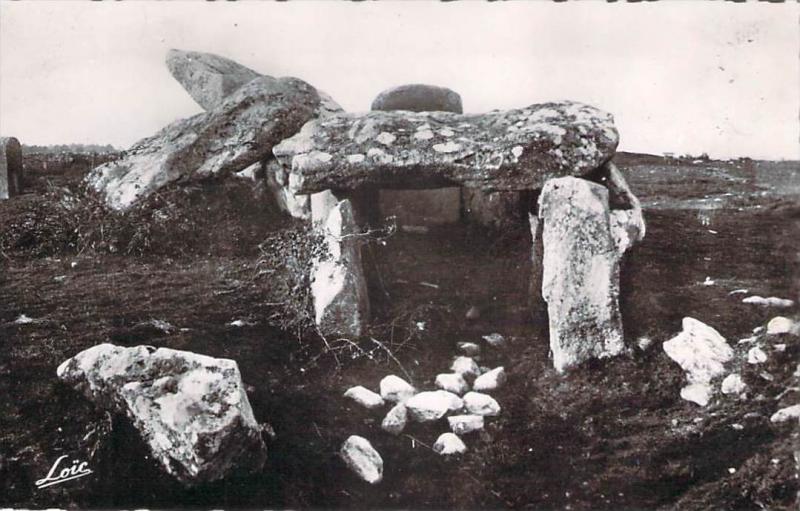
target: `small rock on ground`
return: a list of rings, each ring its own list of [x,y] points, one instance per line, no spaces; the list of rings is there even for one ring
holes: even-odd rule
[[[413,386],[403,379],[394,375],[388,375],[381,380],[380,385],[380,393],[383,399],[387,401],[399,403],[404,402],[415,394],[416,390]]]
[[[492,391],[497,389],[505,383],[506,379],[506,375],[504,367],[500,366],[483,374],[476,379],[473,385],[473,390],[480,392]]]
[[[501,348],[505,343],[505,337],[498,333],[492,333],[482,337],[489,345],[495,348]]]
[[[425,422],[434,421],[440,419],[455,407],[462,400],[454,394],[441,390],[439,391],[428,391],[419,393],[408,400],[405,404],[411,418],[419,422]]]
[[[471,357],[479,355],[481,350],[479,345],[471,342],[461,342],[457,345],[459,350],[465,355]]]
[[[403,403],[398,403],[386,415],[381,424],[382,429],[390,434],[397,435],[401,433],[406,427],[408,419],[408,412],[406,407]]]
[[[766,353],[759,347],[757,346],[752,348],[748,351],[747,360],[748,364],[758,364],[766,362],[768,357]]]
[[[484,428],[484,417],[480,415],[459,415],[448,417],[448,422],[452,432],[458,435],[462,435],[481,430]]]
[[[469,357],[460,356],[455,358],[451,366],[451,370],[464,376],[480,376],[480,369],[475,360]]]
[[[791,307],[795,304],[792,300],[775,297],[770,297],[766,298],[756,295],[747,297],[742,300],[742,303],[758,305],[766,307],[787,308]]]
[[[384,405],[384,400],[380,395],[362,386],[357,386],[349,389],[344,393],[344,397],[350,398],[359,404],[369,409],[375,409]]]
[[[769,321],[766,328],[767,334],[774,335],[792,333],[799,330],[797,325],[790,318],[778,316]]]
[[[435,384],[437,388],[459,395],[463,394],[469,390],[469,385],[461,374],[457,373],[445,373],[437,375],[435,380]]]
[[[721,390],[723,394],[733,394],[740,395],[746,391],[747,385],[743,381],[741,377],[738,373],[734,373],[727,376],[722,382],[721,386]]]
[[[356,435],[351,435],[344,443],[340,451],[340,455],[349,468],[355,472],[360,478],[371,484],[375,484],[381,481],[383,477],[383,461],[380,455],[374,448],[367,439]]]
[[[800,417],[800,404],[791,406],[780,409],[771,416],[770,421],[774,423],[780,423],[788,421],[793,419],[797,421]]]
[[[466,319],[469,320],[475,320],[479,319],[481,314],[479,309],[475,306],[471,306],[468,310],[465,315]]]
[[[695,383],[686,386],[680,390],[680,396],[685,400],[693,402],[701,406],[706,406],[709,402],[713,392],[711,387],[705,383]]]
[[[433,447],[434,451],[442,455],[460,454],[466,452],[467,448],[463,441],[458,436],[451,432],[447,432],[439,436]]]
[[[468,392],[464,397],[464,406],[470,414],[485,416],[494,416],[499,415],[501,409],[500,406],[494,398],[486,394],[475,392]]]

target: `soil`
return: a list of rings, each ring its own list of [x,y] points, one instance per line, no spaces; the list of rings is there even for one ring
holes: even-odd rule
[[[400,232],[366,248],[380,278],[373,290],[377,323],[363,339],[321,339],[309,326],[302,300],[289,298],[301,283],[262,242],[266,239],[296,239],[302,228],[280,216],[251,182],[238,180],[169,189],[129,220],[94,215],[84,216],[54,207],[63,197],[92,201],[78,190],[89,165],[28,170],[28,194],[0,204],[0,505],[16,507],[231,507],[290,508],[796,509],[798,427],[768,421],[777,409],[800,402],[800,336],[756,336],[769,360],[756,366],[745,362],[750,343],[736,344],[776,315],[798,316],[797,307],[780,311],[742,303],[731,291],[745,287],[754,295],[799,298],[800,167],[797,162],[685,161],[622,153],[616,160],[645,207],[647,238],[630,252],[623,265],[623,313],[630,354],[557,375],[550,365],[545,322],[528,308],[529,236],[525,228],[499,233],[464,225],[435,228],[425,234]],[[164,474],[126,418],[112,417],[57,380],[54,369],[65,359],[100,342],[165,346],[238,361],[256,417],[274,428],[265,470],[188,490]],[[510,379],[496,395],[504,411],[483,432],[465,437],[468,453],[444,459],[429,448],[447,424],[414,425],[395,438],[379,429],[383,411],[369,413],[341,396],[356,383],[375,389],[383,375],[398,374],[420,388],[432,388],[435,374],[446,371],[460,341],[481,342],[482,335],[500,332],[509,342],[497,350],[483,343],[482,366],[505,366]],[[738,353],[734,365],[749,386],[746,400],[719,395],[704,409],[679,397],[686,376],[659,346],[678,332],[686,315],[719,329]],[[338,448],[351,433],[367,437],[385,459],[384,481],[373,487],[357,479],[338,458]],[[88,462],[92,475],[39,490],[34,485],[63,453]],[[478,319],[464,319],[473,305],[481,312]],[[35,322],[15,323],[22,313]],[[302,252],[290,259],[302,267]]]

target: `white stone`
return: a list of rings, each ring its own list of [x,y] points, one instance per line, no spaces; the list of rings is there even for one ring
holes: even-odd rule
[[[457,412],[463,409],[464,405],[463,399],[457,395],[451,392],[443,390],[432,391],[438,395],[447,402],[448,412]]]
[[[234,471],[260,471],[266,458],[266,447],[261,437],[261,427],[254,417],[236,361],[165,348],[156,349],[149,346],[121,347],[110,344],[101,344],[83,351],[62,363],[57,370],[58,378],[74,387],[101,408],[127,415],[149,449],[152,456],[170,474],[187,486],[221,479]]]
[[[447,419],[452,432],[458,435],[462,435],[481,430],[484,428],[484,417],[481,415],[457,415],[448,417]]]
[[[711,379],[724,373],[724,364],[732,359],[734,355],[733,349],[729,346],[724,338],[713,328],[693,318],[687,317],[682,321],[683,331],[672,339],[663,343],[663,348],[666,354],[683,368],[690,383],[709,383]]]
[[[794,306],[794,301],[776,297],[770,297],[766,298],[756,295],[744,298],[741,302],[748,304],[753,304],[766,307],[787,308]]]
[[[450,368],[453,372],[461,374],[463,376],[477,376],[481,373],[478,365],[471,357],[460,356],[455,358]]]
[[[481,350],[479,345],[475,343],[469,342],[461,342],[457,345],[459,350],[467,356],[471,357],[479,355]]]
[[[433,448],[438,454],[445,455],[460,454],[466,452],[467,448],[463,441],[455,434],[448,432],[440,435],[434,444]]]
[[[359,436],[351,435],[344,443],[340,451],[340,455],[347,466],[357,474],[363,480],[371,484],[379,483],[383,477],[383,461],[380,455],[374,448],[368,440]]]
[[[396,139],[396,136],[390,133],[386,132],[381,132],[376,139],[380,143],[387,146],[391,145]]]
[[[784,334],[788,333],[792,333],[796,328],[794,321],[786,317],[779,316],[770,320],[766,327],[767,334],[774,335]]]
[[[489,345],[495,348],[501,348],[505,343],[505,337],[498,333],[492,333],[482,337]]]
[[[366,158],[364,154],[350,154],[346,156],[348,163],[354,164],[363,162]]]
[[[451,141],[445,143],[435,144],[432,147],[434,151],[439,152],[448,153],[455,152],[461,149],[461,145]]]
[[[506,375],[504,367],[500,366],[481,375],[476,379],[473,385],[473,390],[480,392],[484,392],[496,390],[504,384],[506,380]]]
[[[405,404],[412,419],[419,422],[426,422],[438,420],[444,416],[450,411],[451,403],[451,399],[440,391],[427,391],[416,394],[405,403]]]
[[[428,140],[434,137],[434,133],[428,128],[429,129],[420,130],[415,133],[413,137],[418,140],[419,140],[423,141]]]
[[[679,395],[685,400],[693,402],[701,406],[706,406],[710,400],[713,393],[712,389],[708,383],[693,383],[682,388]]]
[[[791,406],[780,409],[771,416],[770,421],[774,423],[780,423],[785,422],[791,420],[796,420],[800,419],[800,404]]]
[[[397,435],[401,433],[405,428],[408,420],[408,411],[404,404],[398,403],[386,415],[381,424],[382,429],[390,434]]]
[[[500,406],[496,400],[490,396],[486,394],[475,392],[469,392],[463,397],[464,405],[469,414],[485,416],[498,416],[501,410]]]
[[[762,363],[766,361],[768,357],[766,353],[760,347],[756,346],[748,350],[747,361],[750,364],[758,364]]]
[[[743,381],[739,373],[734,373],[729,375],[724,378],[721,384],[721,390],[723,394],[733,394],[740,395],[744,393],[747,388],[747,386]]]
[[[444,373],[436,376],[435,383],[437,388],[459,395],[461,395],[468,391],[469,387],[466,381],[462,375],[458,373]]]
[[[397,403],[402,403],[414,395],[416,391],[415,388],[403,379],[395,375],[388,375],[381,380],[380,385],[380,393],[384,400]]]
[[[373,409],[378,408],[384,405],[384,400],[380,395],[362,386],[356,386],[349,389],[344,393],[344,397],[350,398],[357,403],[369,409]]]

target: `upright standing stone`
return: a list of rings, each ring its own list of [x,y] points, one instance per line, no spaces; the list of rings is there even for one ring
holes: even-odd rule
[[[461,190],[457,186],[424,190],[392,190],[386,189],[380,191],[380,210],[384,216],[395,216],[399,225],[414,225],[423,226],[438,225],[458,222],[461,217]],[[458,113],[463,113],[461,98],[458,93],[446,88],[421,84],[409,84],[385,90],[376,97],[372,104],[372,110],[388,111],[403,110],[416,112],[439,111]]]
[[[548,306],[550,345],[556,370],[561,372],[588,359],[608,357],[620,354],[625,348],[618,301],[619,291],[619,265],[623,250],[629,245],[621,245],[612,225],[608,188],[576,177],[550,179],[543,188],[540,198],[540,217],[543,221],[543,275],[542,294]]]
[[[23,168],[21,147],[18,140],[13,137],[0,137],[0,200],[9,198],[18,195],[22,192]]]
[[[313,261],[311,288],[314,304],[316,323],[324,335],[334,334],[356,337],[361,336],[369,318],[369,303],[366,280],[361,259],[361,251],[352,203],[347,199],[338,201],[332,192],[322,192],[311,196],[312,219],[323,234],[325,253]]]

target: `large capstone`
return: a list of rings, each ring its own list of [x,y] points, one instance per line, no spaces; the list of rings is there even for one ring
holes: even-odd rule
[[[167,53],[166,64],[172,75],[204,110],[212,110],[221,104],[227,96],[245,84],[261,76],[255,71],[224,57],[208,53],[172,49]]]
[[[167,472],[186,485],[191,485],[221,479],[235,471],[260,471],[266,459],[266,448],[245,391],[237,364],[232,360],[215,358],[189,352],[148,346],[122,347],[109,344],[100,344],[84,351],[62,363],[57,370],[58,377],[81,392],[99,407],[128,416],[156,459]]]
[[[445,112],[376,111],[360,114],[339,113],[307,123],[299,133],[277,145],[272,151],[287,171],[296,193],[310,193],[328,189],[353,190],[367,185],[385,188],[430,188],[459,185],[490,190],[528,190],[540,188],[549,178],[586,175],[599,168],[613,156],[618,142],[618,135],[611,115],[588,105],[569,101],[532,105],[526,108],[475,115],[463,115]]]
[[[640,211],[633,209],[625,210],[618,215],[611,211],[609,200],[609,187],[572,176],[549,180],[544,186],[539,201],[539,216],[543,221],[542,295],[547,303],[550,343],[555,368],[559,372],[593,358],[604,358],[622,353],[625,348],[618,300],[620,261],[625,249],[644,235],[644,226]],[[622,179],[620,175],[614,175],[615,180]]]
[[[9,198],[18,195],[22,192],[23,166],[21,147],[19,141],[13,137],[0,137],[0,200]]]
[[[319,113],[320,97],[312,86],[296,78],[280,78],[262,77],[251,81],[238,89],[212,110],[171,124],[152,136],[135,143],[120,160],[107,163],[94,169],[87,178],[90,186],[105,197],[106,203],[113,209],[124,210],[168,183],[180,180],[220,177],[241,170],[268,157],[273,146],[283,139],[297,132],[304,123]]]

